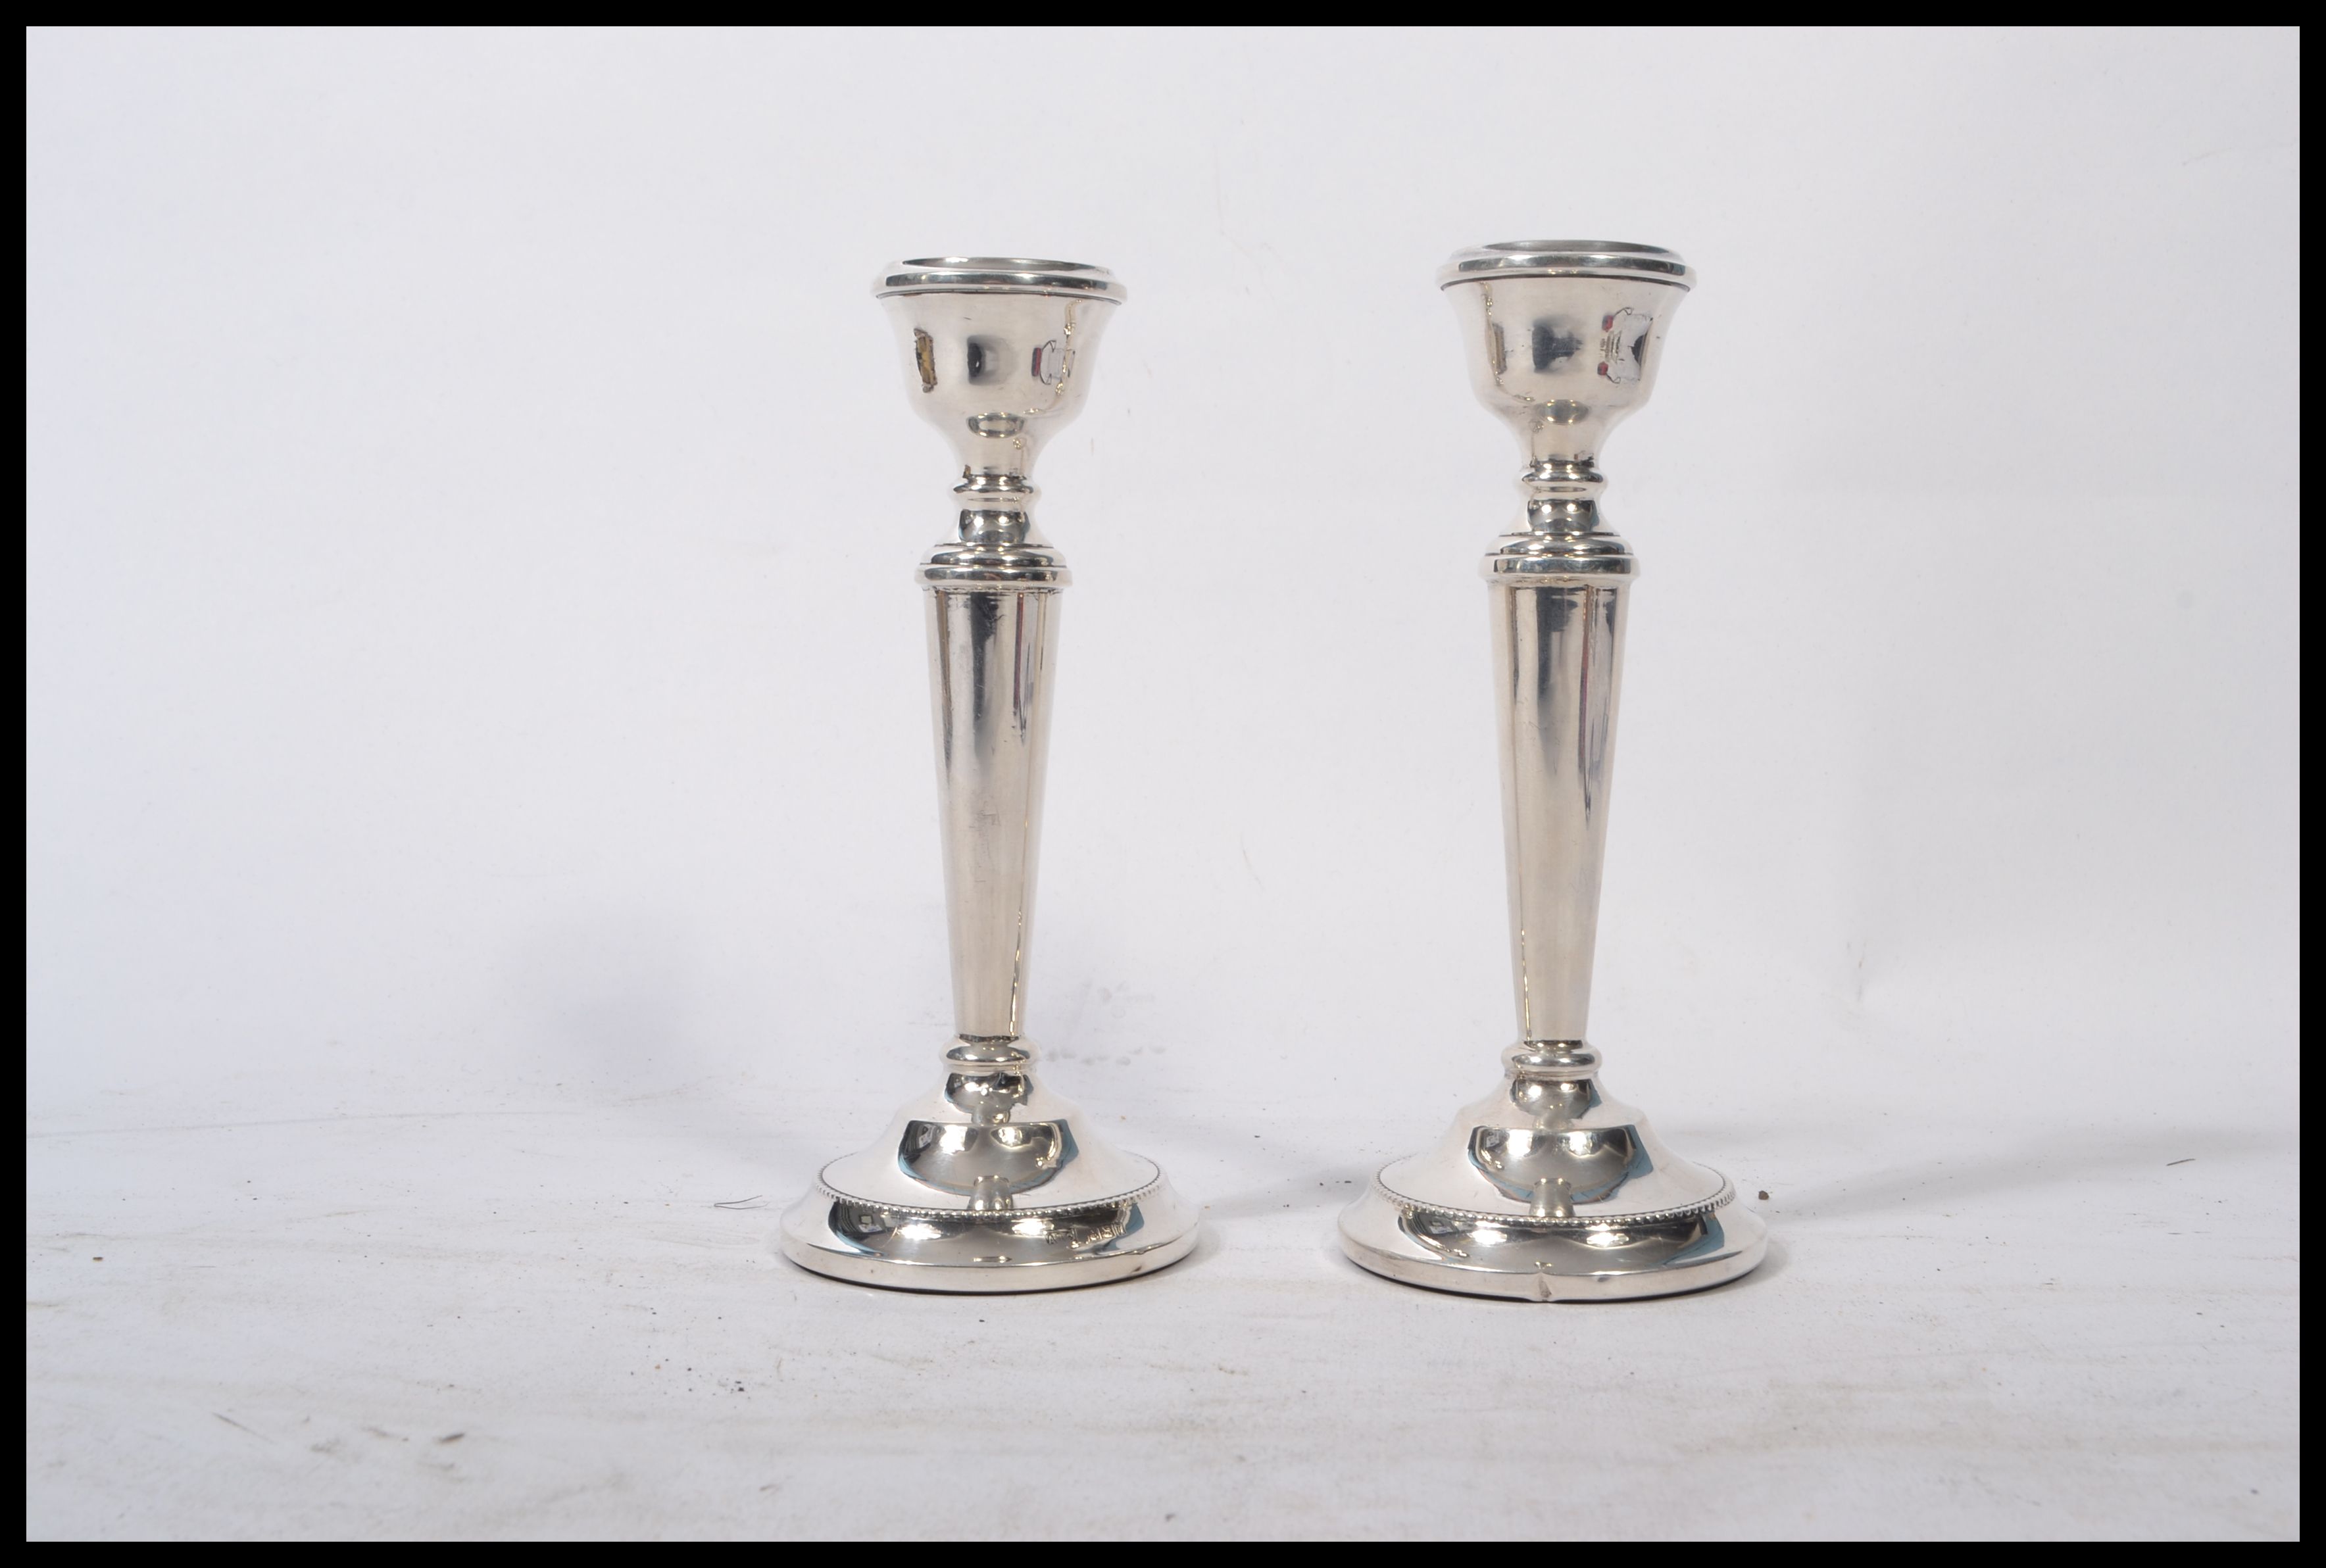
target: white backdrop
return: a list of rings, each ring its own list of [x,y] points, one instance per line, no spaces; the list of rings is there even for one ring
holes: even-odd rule
[[[1044,527],[1070,558],[1030,1019],[1065,1091],[1112,1116],[1218,1215],[1215,1255],[1279,1245],[1233,1223],[1434,1137],[1511,1035],[1484,611],[1474,561],[1516,507],[1517,449],[1470,397],[1434,266],[1475,242],[1571,234],[1669,245],[1700,268],[1651,404],[1610,444],[1608,515],[1640,551],[1593,1031],[1616,1083],[1696,1158],[1806,1160],[1844,1187],[1907,1146],[1974,1169],[1956,1208],[2060,1160],[2027,1224],[2081,1227],[2077,1183],[2174,1157],[2173,1136],[2244,1150],[2275,1257],[2292,1248],[2297,951],[2298,42],[2293,33],[935,32],[864,33],[33,32],[28,67],[28,1054],[36,1239],[75,1233],[128,1159],[183,1203],[152,1226],[223,1224],[180,1153],[108,1154],[77,1138],[146,1127],[684,1104],[728,1130],[777,1202],[923,1084],[948,1015],[916,559],[950,526],[947,453],[907,408],[870,280],[887,259],[935,253],[1056,255],[1109,264],[1129,283],[1080,422],[1044,459]],[[50,1532],[332,1529],[254,1511],[111,1514],[123,1477],[35,1485],[33,1526]],[[1411,1296],[1331,1265],[1326,1193],[1280,1234],[1324,1290]],[[810,1529],[800,1517],[613,1515],[577,1529]],[[440,1516],[414,1504],[396,1529],[539,1532],[543,1515]],[[1834,1529],[2036,1530],[1958,1508]],[[2289,1316],[2252,1341],[2255,1387],[2293,1368]],[[1258,1493],[1214,1528],[1316,1532]],[[2293,1513],[2182,1521],[2205,1531],[2291,1533]],[[32,1353],[93,1410],[69,1343]],[[412,1160],[499,1146],[482,1126]],[[2293,1406],[2257,1419],[2291,1465]],[[133,1400],[56,1441],[139,1420]],[[161,1297],[113,1304],[131,1338]]]

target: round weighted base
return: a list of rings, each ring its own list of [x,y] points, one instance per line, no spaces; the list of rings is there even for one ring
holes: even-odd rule
[[[1378,1181],[1340,1217],[1343,1248],[1360,1266],[1400,1282],[1451,1292],[1543,1302],[1640,1298],[1695,1291],[1723,1284],[1751,1271],[1766,1253],[1766,1227],[1758,1215],[1738,1204],[1726,1184],[1714,1202],[1691,1213],[1549,1220],[1434,1209],[1401,1201]]]
[[[822,1183],[784,1214],[779,1246],[791,1261],[821,1275],[875,1286],[951,1293],[1004,1293],[1065,1289],[1112,1282],[1158,1270],[1186,1256],[1196,1243],[1198,1214],[1177,1196],[1158,1174],[1146,1186],[1118,1198],[1069,1208],[967,1212],[898,1208],[851,1198]]]

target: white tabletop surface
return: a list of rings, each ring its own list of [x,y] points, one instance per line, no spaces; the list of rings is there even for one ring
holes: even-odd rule
[[[634,1099],[558,1090],[449,1093],[377,1079],[282,1097],[239,1086],[230,1102],[131,1095],[38,1127],[29,1144],[28,1529],[33,1536],[1125,1537],[2293,1536],[2298,1534],[2298,1335],[2293,1137],[2135,1109],[2087,1127],[1977,1124],[1907,1103],[1784,1124],[1670,1104],[1657,1121],[1683,1151],[1726,1166],[1774,1227],[1767,1264],[1728,1289],[1638,1304],[1540,1306],[1437,1294],[1374,1279],[1339,1257],[1331,1221],[1369,1164],[1431,1132],[1437,1109],[1381,1107],[1361,1125],[1256,1105],[1152,1110],[1136,1137],[1207,1211],[1203,1246],[1162,1275],[1084,1292],[981,1298],[877,1292],[801,1273],[770,1249],[775,1216],[821,1158],[878,1127],[885,1103],[786,1105],[779,1084],[740,1080]],[[265,1118],[219,1113],[266,1099]]]

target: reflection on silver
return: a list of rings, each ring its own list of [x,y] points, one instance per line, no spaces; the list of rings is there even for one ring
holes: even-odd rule
[[[1502,771],[1517,1044],[1504,1051],[1503,1084],[1462,1112],[1435,1148],[1388,1164],[1340,1220],[1344,1248],[1361,1266],[1397,1279],[1447,1290],[1547,1301],[1660,1295],[1714,1285],[1750,1271],[1765,1252],[1765,1228],[1719,1174],[1673,1155],[1636,1110],[1607,1097],[1598,1081],[1599,1055],[1586,1041],[1627,592],[1637,562],[1628,545],[1600,521],[1598,452],[1609,431],[1651,394],[1663,336],[1694,275],[1679,256],[1655,247],[1591,241],[1491,245],[1456,255],[1439,275],[1463,331],[1475,392],[1516,431],[1526,450],[1523,515],[1486,556]]]
[[[1077,1109],[1040,1084],[1022,1027],[1049,708],[1051,651],[1066,567],[1033,525],[1037,490],[1028,477],[1042,441],[1074,417],[1086,394],[1093,350],[1123,290],[1105,269],[1047,260],[941,257],[897,264],[876,286],[898,331],[907,397],[947,437],[963,465],[956,536],[931,551],[917,571],[926,599],[955,1036],[944,1052],[941,1087],[903,1109],[871,1147],[833,1162],[782,1220],[782,1249],[806,1268],[859,1283],[939,1291],[1023,1291],[1098,1284],[1155,1270],[1184,1256],[1196,1241],[1196,1214],[1172,1192],[1153,1162],[1112,1148]]]

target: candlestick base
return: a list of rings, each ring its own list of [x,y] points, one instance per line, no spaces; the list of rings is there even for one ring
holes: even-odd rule
[[[1079,1287],[1152,1273],[1187,1255],[1196,1240],[1197,1213],[1176,1195],[1154,1162],[1117,1149],[1093,1130],[1085,1113],[1036,1082],[1026,1041],[956,1040],[941,1091],[904,1107],[879,1143],[826,1165],[813,1189],[783,1215],[779,1245],[793,1263],[832,1277],[886,1287],[960,1293],[1023,1292]]]
[[[1596,1081],[1597,1054],[1578,1042],[1529,1042],[1504,1053],[1510,1076],[1496,1092],[1465,1109],[1439,1146],[1385,1166],[1339,1220],[1344,1250],[1362,1267],[1402,1282],[1453,1292],[1540,1301],[1627,1299],[1689,1292],[1725,1283],[1749,1272],[1765,1255],[1766,1228],[1758,1215],[1736,1203],[1735,1188],[1720,1174],[1673,1156],[1636,1109],[1605,1097]]]

